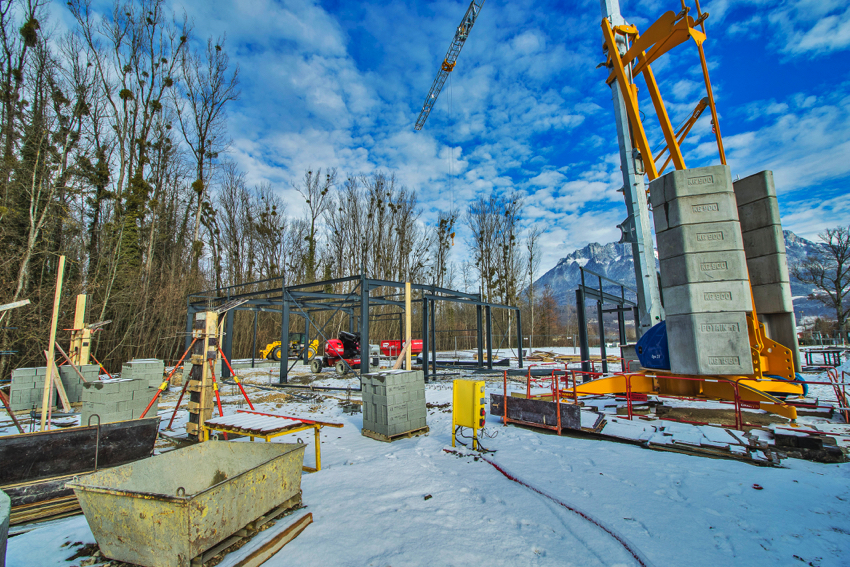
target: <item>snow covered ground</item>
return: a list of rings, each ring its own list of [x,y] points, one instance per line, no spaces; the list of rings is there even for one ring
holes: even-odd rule
[[[361,414],[344,412],[346,392],[271,391],[248,386],[257,409],[344,423],[344,428],[322,430],[322,471],[302,477],[303,499],[315,522],[265,565],[274,566],[348,565],[381,567],[407,565],[640,565],[720,565],[847,566],[850,544],[850,464],[826,465],[786,458],[779,469],[759,467],[740,462],[658,452],[623,443],[502,426],[498,418],[488,415],[484,445],[495,452],[487,457],[520,480],[555,498],[550,499],[508,478],[487,462],[474,456],[446,453],[451,447],[451,381],[427,384],[429,435],[385,444],[360,435]],[[82,544],[95,542],[83,517],[77,516],[42,525],[9,540],[7,566],[77,566],[83,558],[67,561]],[[285,527],[284,521],[220,563],[230,565]],[[265,369],[252,373],[241,371],[243,378],[259,387],[277,376]],[[341,379],[328,372],[315,385],[359,385],[357,378]],[[228,385],[222,389],[227,414],[239,406],[237,391]],[[171,391],[160,405],[164,429],[179,392]],[[607,528],[607,532],[555,501],[587,513]],[[488,378],[488,392],[502,393],[501,376]],[[278,439],[290,443],[297,437],[312,445],[312,434],[300,433]],[[187,414],[181,409],[172,435],[179,435]],[[612,533],[637,551],[637,560]],[[174,446],[165,438],[158,446],[166,451]],[[312,464],[312,449],[307,447],[305,464]]]

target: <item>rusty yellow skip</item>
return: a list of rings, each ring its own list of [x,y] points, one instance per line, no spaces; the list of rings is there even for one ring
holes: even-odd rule
[[[305,445],[276,443],[234,443],[209,441],[137,462],[97,472],[68,484],[74,490],[102,553],[108,558],[149,567],[190,567],[193,559],[283,503],[300,504],[301,469]]]

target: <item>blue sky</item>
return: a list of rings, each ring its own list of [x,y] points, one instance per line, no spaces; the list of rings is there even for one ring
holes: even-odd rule
[[[540,223],[545,227],[542,274],[569,251],[594,241],[606,243],[620,237],[616,225],[625,218],[612,107],[602,62],[599,0],[565,2],[538,0],[488,0],[424,129],[416,133],[412,126],[468,2],[448,1],[173,0],[174,8],[194,19],[196,40],[227,33],[226,49],[240,68],[242,97],[229,111],[230,153],[254,184],[268,180],[288,197],[291,215],[301,212],[298,197],[291,188],[307,168],[336,167],[342,176],[381,170],[394,173],[403,184],[417,190],[427,221],[453,206],[461,209],[476,195],[516,190],[526,194],[526,224]],[[708,38],[705,45],[732,177],[773,169],[785,227],[811,239],[827,227],[850,224],[850,205],[846,197],[850,171],[850,73],[846,62],[850,41],[850,7],[834,0],[704,0]],[[684,119],[704,94],[696,48],[688,42],[653,66],[674,125]],[[707,111],[683,146],[689,167],[718,163]],[[622,15],[643,30],[666,10],[680,10],[679,0],[621,1]],[[662,139],[649,102],[641,101],[653,147]],[[463,244],[453,250],[454,261],[463,260]]]

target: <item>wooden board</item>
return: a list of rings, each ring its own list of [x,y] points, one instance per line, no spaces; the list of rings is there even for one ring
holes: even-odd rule
[[[390,442],[401,439],[427,434],[430,430],[430,428],[426,426],[426,427],[390,436],[386,436],[380,433],[379,433],[364,429],[361,430],[361,434],[376,440],[384,442]]]
[[[0,437],[0,490],[6,485],[22,483],[62,476],[85,473],[94,470],[96,448],[98,468],[114,466],[151,456],[158,431],[159,417],[112,423],[101,425],[98,442],[98,426],[81,427]]]
[[[528,423],[545,425],[550,427],[557,425],[557,403],[549,401],[514,397],[509,397],[508,406],[508,418]],[[568,429],[581,430],[580,406],[568,403],[560,403],[561,429]],[[491,393],[490,402],[490,414],[496,416],[503,416],[505,410],[503,405],[504,395]]]

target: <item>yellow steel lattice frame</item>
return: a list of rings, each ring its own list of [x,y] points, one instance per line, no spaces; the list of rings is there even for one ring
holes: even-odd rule
[[[689,8],[683,6],[683,10],[677,14],[671,11],[664,14],[641,35],[635,26],[627,25],[612,27],[608,19],[602,19],[604,48],[607,53],[606,65],[611,71],[606,82],[610,84],[616,81],[623,95],[634,144],[640,152],[647,175],[650,181],[658,177],[671,160],[677,170],[687,169],[680,145],[705,107],[701,101],[686,125],[677,132],[672,125],[651,66],[661,56],[690,39],[697,44],[707,95],[707,105],[710,109],[721,163],[727,164],[719,127],[716,109],[703,47],[706,37],[703,23],[709,13],[702,13],[697,1],[698,16],[696,20],[688,15]],[[637,93],[638,89],[633,78],[639,74],[643,76],[667,146],[660,152],[669,151],[669,158],[659,171],[641,119]],[[627,49],[621,55],[617,40],[618,35]]]

